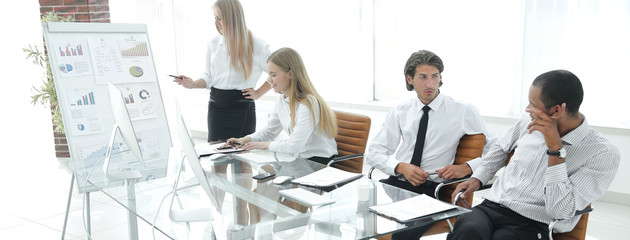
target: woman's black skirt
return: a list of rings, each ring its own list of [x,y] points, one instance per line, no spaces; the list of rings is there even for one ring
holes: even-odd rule
[[[207,119],[208,127],[208,142],[214,141],[225,140],[232,137],[237,137],[239,138],[254,132],[256,128],[255,102],[251,99],[246,99],[242,94],[241,90],[224,90],[212,88],[208,108],[208,115]]]

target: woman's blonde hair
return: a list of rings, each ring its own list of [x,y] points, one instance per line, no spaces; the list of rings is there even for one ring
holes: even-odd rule
[[[299,54],[294,50],[290,48],[281,48],[271,54],[266,62],[272,62],[286,72],[292,71],[293,77],[288,95],[290,107],[291,125],[295,126],[295,103],[299,102],[309,107],[313,119],[313,123],[315,126],[315,116],[313,102],[310,98],[315,98],[320,111],[319,118],[319,123],[320,123],[318,131],[326,133],[329,137],[335,137],[337,134],[337,129],[336,118],[334,113],[318,93],[312,83],[308,75],[303,62]]]
[[[231,58],[230,63],[235,69],[243,73],[245,82],[251,74],[253,66],[253,48],[254,46],[252,33],[248,29],[246,25],[244,14],[241,4],[238,0],[217,0],[214,5],[221,13],[221,21],[223,28],[223,34],[226,40],[228,54]]]

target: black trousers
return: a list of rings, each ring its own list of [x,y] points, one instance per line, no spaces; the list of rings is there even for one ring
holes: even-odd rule
[[[256,128],[256,123],[255,104],[253,100],[244,98],[242,94],[241,90],[226,90],[211,88],[211,93],[208,108],[207,125],[208,123],[208,142],[214,141],[225,140],[232,137],[237,137],[239,138],[254,132]]]
[[[395,176],[391,176],[387,179],[380,180],[381,182],[398,187],[403,189],[421,194],[425,194],[434,198],[435,198],[434,192],[438,184],[432,181],[428,181],[421,185],[417,186],[413,186],[407,181],[399,181]],[[403,231],[392,234],[392,240],[398,240],[419,239],[427,231],[432,227],[432,223],[424,226],[415,228],[408,230]]]
[[[447,240],[456,240],[460,239],[473,240],[477,239],[490,240],[498,240],[511,239],[524,240],[539,239],[548,240],[548,228],[547,224],[535,221],[522,216],[506,207],[485,199],[482,203],[472,209],[472,212],[459,217],[454,226],[454,231],[447,236]]]

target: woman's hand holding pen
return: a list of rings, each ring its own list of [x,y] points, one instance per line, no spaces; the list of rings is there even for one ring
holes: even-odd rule
[[[190,89],[195,88],[194,83],[194,81],[190,78],[186,76],[182,75],[177,75],[179,76],[173,75],[168,75],[174,78],[173,81],[174,82],[179,84],[177,85],[181,85],[185,88],[186,88]]]
[[[223,147],[232,146],[233,146],[238,149],[239,148],[240,148],[251,141],[252,140],[248,137],[245,137],[241,138],[229,138],[223,146]]]

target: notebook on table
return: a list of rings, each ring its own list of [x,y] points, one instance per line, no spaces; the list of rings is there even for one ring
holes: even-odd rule
[[[396,202],[369,207],[371,211],[389,218],[391,218],[399,222],[404,223],[410,222],[420,218],[447,211],[457,208],[457,206],[435,199],[425,194],[420,195]]]
[[[332,187],[336,185],[342,184],[353,181],[362,177],[364,174],[354,173],[350,172],[339,169],[332,167],[327,167],[309,174],[299,178],[292,180],[292,183],[308,186],[322,188]]]

